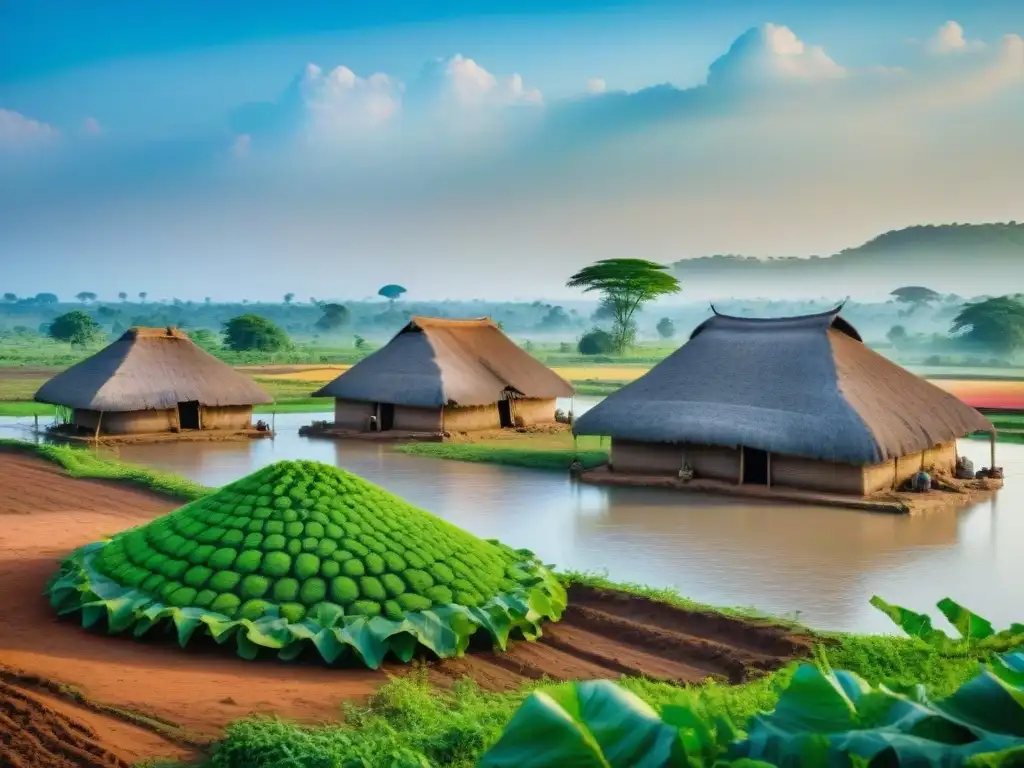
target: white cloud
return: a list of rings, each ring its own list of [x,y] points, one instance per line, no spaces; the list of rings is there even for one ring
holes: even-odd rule
[[[338,66],[326,74],[316,65],[310,63],[305,69],[298,84],[308,128],[316,134],[336,138],[373,129],[391,120],[400,110],[401,86],[385,74],[377,73],[365,78],[359,77],[348,67]]]
[[[18,149],[36,145],[56,139],[60,132],[49,124],[34,120],[12,110],[0,109],[0,148],[13,149]]]
[[[86,135],[93,136],[98,136],[103,132],[98,120],[92,117],[86,117],[82,123],[82,130]]]
[[[968,41],[965,37],[963,28],[958,22],[951,20],[943,24],[927,42],[927,47],[930,52],[937,54],[944,54],[983,49],[985,44],[980,41]]]
[[[587,80],[587,92],[593,94],[603,94],[606,90],[606,82],[603,78],[595,77]]]
[[[789,27],[769,23],[750,29],[738,38],[726,53],[711,64],[707,79],[707,85],[721,87],[743,87],[785,82],[829,80],[845,76],[846,70],[827,55],[822,47],[804,44]]]
[[[410,96],[419,103],[442,109],[458,108],[502,107],[543,104],[543,98],[539,90],[525,87],[521,76],[516,74],[500,79],[481,66],[475,60],[456,54],[445,59],[439,59],[426,63],[419,78],[410,85]]]

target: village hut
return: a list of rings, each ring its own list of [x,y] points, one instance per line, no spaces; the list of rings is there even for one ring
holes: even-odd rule
[[[556,398],[572,396],[572,386],[517,345],[488,318],[461,320],[414,317],[390,342],[317,391],[313,396],[335,398],[335,428],[361,432],[398,431],[421,433],[464,432],[554,422]]]
[[[855,328],[840,315],[840,307],[825,313],[777,319],[738,318],[716,313],[694,330],[688,342],[653,369],[579,417],[573,428],[576,435],[598,435],[611,437],[610,469],[616,474],[659,475],[761,486],[778,486],[830,494],[868,495],[897,487],[923,469],[953,474],[957,457],[955,440],[974,432],[994,432],[994,426],[975,409],[868,348]]]
[[[129,330],[107,347],[52,378],[36,392],[35,401],[64,407],[72,411],[71,427],[96,435],[131,435],[200,430],[251,430],[253,405],[272,403],[272,398],[250,379],[195,345],[186,334],[175,328],[150,328],[136,327]]]

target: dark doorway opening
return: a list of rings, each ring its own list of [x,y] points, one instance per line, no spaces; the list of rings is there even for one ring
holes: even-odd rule
[[[177,406],[178,412],[179,428],[183,430],[197,430],[201,429],[200,416],[200,406],[197,400],[187,402],[179,402]]]
[[[498,409],[500,425],[501,428],[509,428],[513,427],[513,423],[511,401],[507,399],[498,400]]]
[[[743,484],[764,485],[769,485],[769,453],[763,450],[744,447],[743,479]]]
[[[380,431],[389,431],[393,429],[395,416],[395,405],[392,403],[381,403],[379,407],[380,411],[379,426]]]

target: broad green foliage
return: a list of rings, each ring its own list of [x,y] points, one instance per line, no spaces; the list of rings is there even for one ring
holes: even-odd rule
[[[870,603],[884,613],[909,636],[918,638],[937,648],[952,648],[965,642],[973,646],[986,647],[997,650],[1024,645],[1024,624],[1014,623],[1009,628],[997,632],[989,621],[979,616],[947,597],[937,604],[938,609],[959,634],[959,638],[951,637],[941,630],[934,628],[930,617],[887,602],[875,595]]]
[[[1024,652],[995,657],[978,675],[947,698],[931,701],[921,685],[897,691],[883,686],[873,688],[851,672],[833,672],[807,664],[799,666],[772,712],[755,716],[740,731],[724,718],[708,721],[687,706],[665,706],[660,714],[632,694],[607,681],[575,683],[532,694],[519,709],[496,744],[480,761],[481,767],[554,768],[613,768],[731,766],[792,766],[796,768],[843,766],[927,766],[1010,765],[1024,754]]]
[[[353,652],[368,666],[376,668],[389,651],[408,662],[419,644],[442,656],[461,655],[474,632],[482,626],[503,649],[513,631],[531,640],[538,636],[542,619],[558,620],[567,600],[563,586],[531,553],[479,539],[349,473],[315,462],[282,462],[266,468],[151,523],[75,551],[48,588],[52,604],[62,614],[80,611],[86,627],[105,619],[109,632],[133,631],[138,636],[167,619],[174,624],[182,646],[201,627],[221,643],[236,637],[240,656],[253,658],[260,647],[275,649],[281,658],[292,659],[310,642],[329,664]]]

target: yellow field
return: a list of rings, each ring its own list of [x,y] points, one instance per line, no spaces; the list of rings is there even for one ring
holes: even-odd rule
[[[635,365],[609,365],[561,367],[552,369],[567,381],[593,381],[626,382],[635,380],[649,370],[649,366]],[[287,366],[285,371],[277,373],[273,371],[280,366],[246,367],[246,371],[262,380],[290,381],[319,383],[328,382],[352,366],[346,365],[335,365],[331,366]]]

